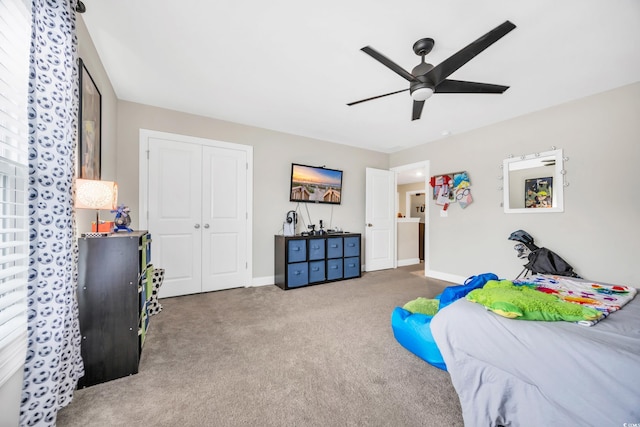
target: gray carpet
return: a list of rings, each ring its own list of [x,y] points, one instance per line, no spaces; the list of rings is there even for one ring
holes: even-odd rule
[[[419,296],[432,297],[439,293],[448,283],[413,275],[418,265],[365,274],[362,278],[285,291],[275,286],[236,289],[160,300],[164,310],[152,318],[138,374],[76,391],[72,403],[58,413],[58,426],[412,426],[463,426],[459,401],[447,373],[429,365],[400,346],[393,336],[389,318],[393,308]]]

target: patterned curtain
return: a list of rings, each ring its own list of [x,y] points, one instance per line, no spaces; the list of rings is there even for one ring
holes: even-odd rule
[[[32,0],[32,36],[28,108],[29,126],[29,199],[30,254],[28,288],[28,349],[25,367],[20,419],[21,425],[55,426],[58,410],[70,402],[79,377],[83,375],[76,294],[77,282],[77,250],[73,206],[72,202],[78,98],[77,42],[74,9],[77,0]]]

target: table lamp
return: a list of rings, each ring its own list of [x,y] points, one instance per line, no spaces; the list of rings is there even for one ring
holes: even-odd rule
[[[115,209],[117,205],[117,183],[110,181],[76,179],[75,207],[81,209],[96,209],[96,232],[100,224],[99,215],[99,209],[111,210]]]

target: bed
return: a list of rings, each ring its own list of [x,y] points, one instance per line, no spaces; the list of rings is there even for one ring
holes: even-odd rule
[[[505,318],[486,310],[483,306],[462,298],[439,311],[431,320],[431,332],[443,357],[460,400],[465,426],[540,426],[544,425],[611,426],[640,423],[640,297],[636,297],[621,308],[593,326],[584,326],[569,322],[524,321]]]

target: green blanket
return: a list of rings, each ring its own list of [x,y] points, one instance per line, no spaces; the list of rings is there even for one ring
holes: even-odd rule
[[[552,321],[570,321],[593,320],[598,319],[603,315],[598,310],[578,304],[563,301],[556,296],[538,291],[527,286],[515,286],[510,280],[497,281],[493,280],[488,282],[483,288],[471,291],[466,297],[469,301],[479,303],[500,316],[514,319]]]

